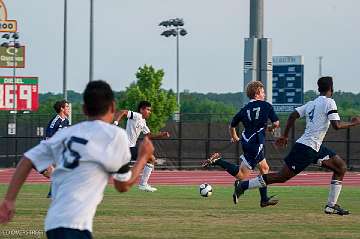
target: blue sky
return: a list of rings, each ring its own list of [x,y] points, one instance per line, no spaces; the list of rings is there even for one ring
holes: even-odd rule
[[[180,17],[184,19],[188,35],[180,39],[180,89],[206,93],[237,92],[243,90],[243,55],[244,39],[249,35],[249,0],[184,0],[180,1],[166,0],[95,0],[95,62],[94,73],[95,79],[103,79],[111,83],[114,90],[124,90],[135,78],[134,74],[139,66],[149,64],[165,70],[164,89],[176,88],[176,39],[160,37],[161,29],[157,23],[170,18]],[[360,15],[360,0],[301,0],[265,0],[265,37],[272,38],[273,44],[273,55],[303,55],[305,63],[305,90],[316,89],[316,79],[318,75],[318,56],[323,56],[323,73],[335,76],[335,89],[359,93],[360,87],[359,75],[360,35],[359,29]],[[17,20],[22,43],[27,47],[26,57],[27,64],[25,69],[18,69],[15,74],[25,76],[39,76],[40,92],[62,92],[63,0],[4,0],[8,11],[8,18]],[[88,80],[89,62],[89,0],[68,0],[68,88],[79,92],[83,90]],[[0,69],[0,75],[11,75],[11,69]]]

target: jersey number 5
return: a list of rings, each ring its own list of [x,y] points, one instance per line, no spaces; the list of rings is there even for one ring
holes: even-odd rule
[[[76,168],[79,164],[79,160],[81,157],[81,155],[76,151],[72,149],[72,145],[75,143],[83,145],[86,145],[88,141],[88,140],[81,138],[73,136],[65,143],[65,148],[63,152],[64,163],[63,164],[64,168],[72,169]]]
[[[255,107],[257,108],[253,108],[252,111],[256,111],[255,116],[255,120],[257,120],[259,118],[260,108],[261,107]],[[250,110],[247,110],[247,115],[249,120],[252,121],[251,117],[251,113]]]

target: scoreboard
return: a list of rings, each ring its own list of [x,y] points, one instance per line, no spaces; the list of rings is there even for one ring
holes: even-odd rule
[[[292,112],[294,108],[299,106],[304,103],[304,63],[303,56],[273,56],[273,81],[272,100],[275,111],[280,112]]]

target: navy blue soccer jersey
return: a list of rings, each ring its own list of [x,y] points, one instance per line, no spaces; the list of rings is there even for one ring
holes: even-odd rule
[[[267,125],[269,118],[272,123],[278,121],[278,117],[277,117],[271,104],[265,101],[255,100],[251,100],[248,104],[243,107],[233,118],[231,122],[231,127],[236,127],[241,121],[244,127],[244,131],[242,136],[249,139],[256,135],[256,139],[258,144],[262,144],[265,139],[265,133]]]
[[[63,119],[58,115],[56,115],[50,120],[46,129],[46,135],[45,133],[46,138],[52,137],[59,129],[68,127],[70,124],[68,119],[67,118]]]

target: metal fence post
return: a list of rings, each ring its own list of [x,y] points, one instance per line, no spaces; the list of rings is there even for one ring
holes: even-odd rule
[[[351,167],[350,162],[351,164],[350,159],[350,128],[347,128],[346,133],[346,142],[345,140],[346,146],[346,163],[348,168],[350,169]],[[350,122],[350,119],[349,120]]]
[[[181,153],[182,149],[182,120],[181,113],[179,113],[178,130],[179,131],[178,134],[178,166],[179,168],[177,169],[181,170],[182,168],[182,151]]]
[[[210,133],[211,129],[211,121],[210,119],[207,123],[207,137],[205,147],[205,151],[206,151],[205,153],[206,157],[205,157],[206,159],[209,158],[210,154],[210,139],[211,131]]]

